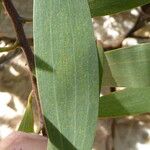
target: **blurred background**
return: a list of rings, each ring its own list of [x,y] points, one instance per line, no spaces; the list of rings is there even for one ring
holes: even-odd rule
[[[27,99],[29,94],[31,90],[31,84],[29,75],[28,68],[25,57],[19,49],[9,52],[4,52],[0,53],[0,141],[16,129],[24,113],[25,108],[27,103]],[[122,47],[135,45],[139,43],[143,43],[150,42],[150,4],[140,7],[121,13],[109,16],[98,17],[92,18],[93,25],[95,37],[97,39],[100,41],[105,51],[106,51]],[[143,114],[139,116],[131,116],[120,118],[99,119],[97,123],[97,127],[96,131],[95,140],[93,146],[93,150],[150,150],[150,114]],[[13,28],[12,23],[9,18],[4,9],[3,9],[0,15],[0,47],[7,47],[15,42],[16,36]],[[21,16],[29,18],[32,18],[32,6],[33,0],[12,0],[16,8]],[[30,45],[33,49],[33,42],[32,23],[26,23],[24,27]],[[108,94],[112,91],[117,90],[121,90],[121,87],[115,88],[106,87],[102,89],[102,95]],[[35,119],[37,114],[35,110]],[[38,124],[34,126],[37,128]]]

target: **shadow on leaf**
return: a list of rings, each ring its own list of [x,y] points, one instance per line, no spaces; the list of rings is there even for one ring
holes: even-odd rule
[[[36,65],[36,67],[45,71],[51,72],[55,72],[54,71],[53,67],[52,67],[38,56],[35,55]]]
[[[53,147],[54,149],[63,150],[77,150],[68,140],[67,138],[63,136],[57,128],[45,117],[46,127],[47,125],[47,130],[49,134],[49,138],[50,140],[48,146],[49,150],[50,149]]]

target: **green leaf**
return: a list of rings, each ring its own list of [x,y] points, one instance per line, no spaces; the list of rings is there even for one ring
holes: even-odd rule
[[[19,44],[19,42],[17,41],[12,45],[11,45],[8,47],[4,46],[6,47],[0,47],[0,52],[4,52],[13,50],[17,48]]]
[[[18,131],[19,131],[28,132],[26,133],[34,132],[34,119],[33,115],[32,100],[32,92],[31,92],[28,99],[28,104],[27,104],[25,112],[22,120],[19,126]]]
[[[69,150],[75,149],[84,150],[91,150],[92,144],[93,144],[94,134],[98,114],[99,92],[99,72],[97,51],[93,33],[90,12],[87,0],[67,0],[63,1],[57,0],[50,0],[44,1],[38,0],[34,0],[34,39],[36,59],[36,71],[38,84],[38,88],[45,120],[47,130],[50,141],[49,147],[50,150],[54,149]]]
[[[93,17],[98,16],[102,16],[116,13],[131,9],[132,8],[133,8],[143,5],[150,3],[150,0],[87,0],[89,1],[89,5],[91,13],[92,18]]]
[[[149,113],[150,111],[150,89],[149,87],[147,88],[131,88],[123,90],[124,91],[115,92],[109,95],[101,97],[100,100],[100,106],[99,113],[99,117],[103,118],[104,117],[120,117],[130,115],[135,115],[145,113]]]
[[[103,77],[102,86],[109,86],[116,87],[114,86],[131,87],[149,87],[150,85],[150,43],[146,43],[148,44],[141,44],[139,45],[126,48],[122,48],[110,51],[105,53],[103,60]]]
[[[101,86],[102,82],[103,72],[103,66],[104,58],[103,60],[104,56],[104,51],[102,47],[100,42],[98,40],[97,42],[97,50],[99,65],[99,79],[100,83],[99,81],[100,86]],[[100,87],[100,88],[101,88],[101,87]]]

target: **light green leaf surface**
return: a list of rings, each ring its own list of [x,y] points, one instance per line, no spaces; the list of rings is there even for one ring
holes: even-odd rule
[[[150,3],[150,0],[87,0],[89,1],[89,5],[91,13],[92,18],[93,17],[98,16],[102,16],[116,13],[131,9],[132,8],[136,7]]]
[[[71,150],[75,149],[82,150],[91,150],[92,145],[93,143],[94,135],[98,113],[99,95],[99,72],[97,51],[93,34],[90,12],[87,0],[67,0],[63,1],[57,0],[50,0],[44,1],[38,0],[34,0],[34,39],[36,59],[36,70],[39,93],[42,105],[43,112],[45,117],[45,121],[48,133],[50,139],[49,150],[61,149],[62,150]],[[44,63],[40,62],[44,61]]]
[[[34,118],[33,114],[32,101],[32,91],[31,94],[29,96],[28,100],[28,104],[27,104],[25,112],[22,120],[19,126],[18,131],[27,132],[27,133],[34,132]]]
[[[131,88],[123,90],[124,91],[115,92],[109,95],[101,97],[100,100],[100,106],[99,113],[99,117],[103,118],[104,117],[120,117],[130,115],[135,115],[145,113],[150,113],[150,89],[149,87],[147,88]]]
[[[146,43],[148,44],[141,44],[139,45],[126,48],[122,48],[110,51],[105,53],[103,60],[103,75],[102,86],[109,86],[116,87],[114,86],[131,87],[149,87],[150,85],[150,43]]]

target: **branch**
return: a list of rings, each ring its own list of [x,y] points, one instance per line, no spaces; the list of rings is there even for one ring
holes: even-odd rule
[[[25,35],[25,33],[23,27],[23,21],[22,17],[20,17],[11,0],[2,0],[3,5],[5,8],[7,12],[11,19],[14,26],[15,31],[17,36],[17,39],[27,59],[28,64],[30,71],[30,75],[32,84],[32,88],[34,92],[34,96],[37,103],[38,110],[40,114],[40,118],[41,126],[44,124],[43,121],[42,111],[41,110],[40,103],[38,95],[37,85],[35,76],[33,74],[35,66],[34,59],[34,55],[28,43],[28,41]]]
[[[147,24],[148,24],[148,23],[150,20],[150,16],[145,14],[143,14],[145,13],[141,11],[137,21],[133,28],[132,28],[126,36],[126,37],[133,36],[134,32],[138,30]]]
[[[12,2],[10,1],[12,0],[3,0],[3,4],[5,8],[13,23],[14,27],[17,37],[18,41],[26,56],[30,70],[31,71],[33,71],[34,67],[35,67],[34,62],[34,56],[32,51],[30,47],[26,38],[25,33],[23,27],[22,20],[21,22],[22,18],[19,15],[14,6]]]

